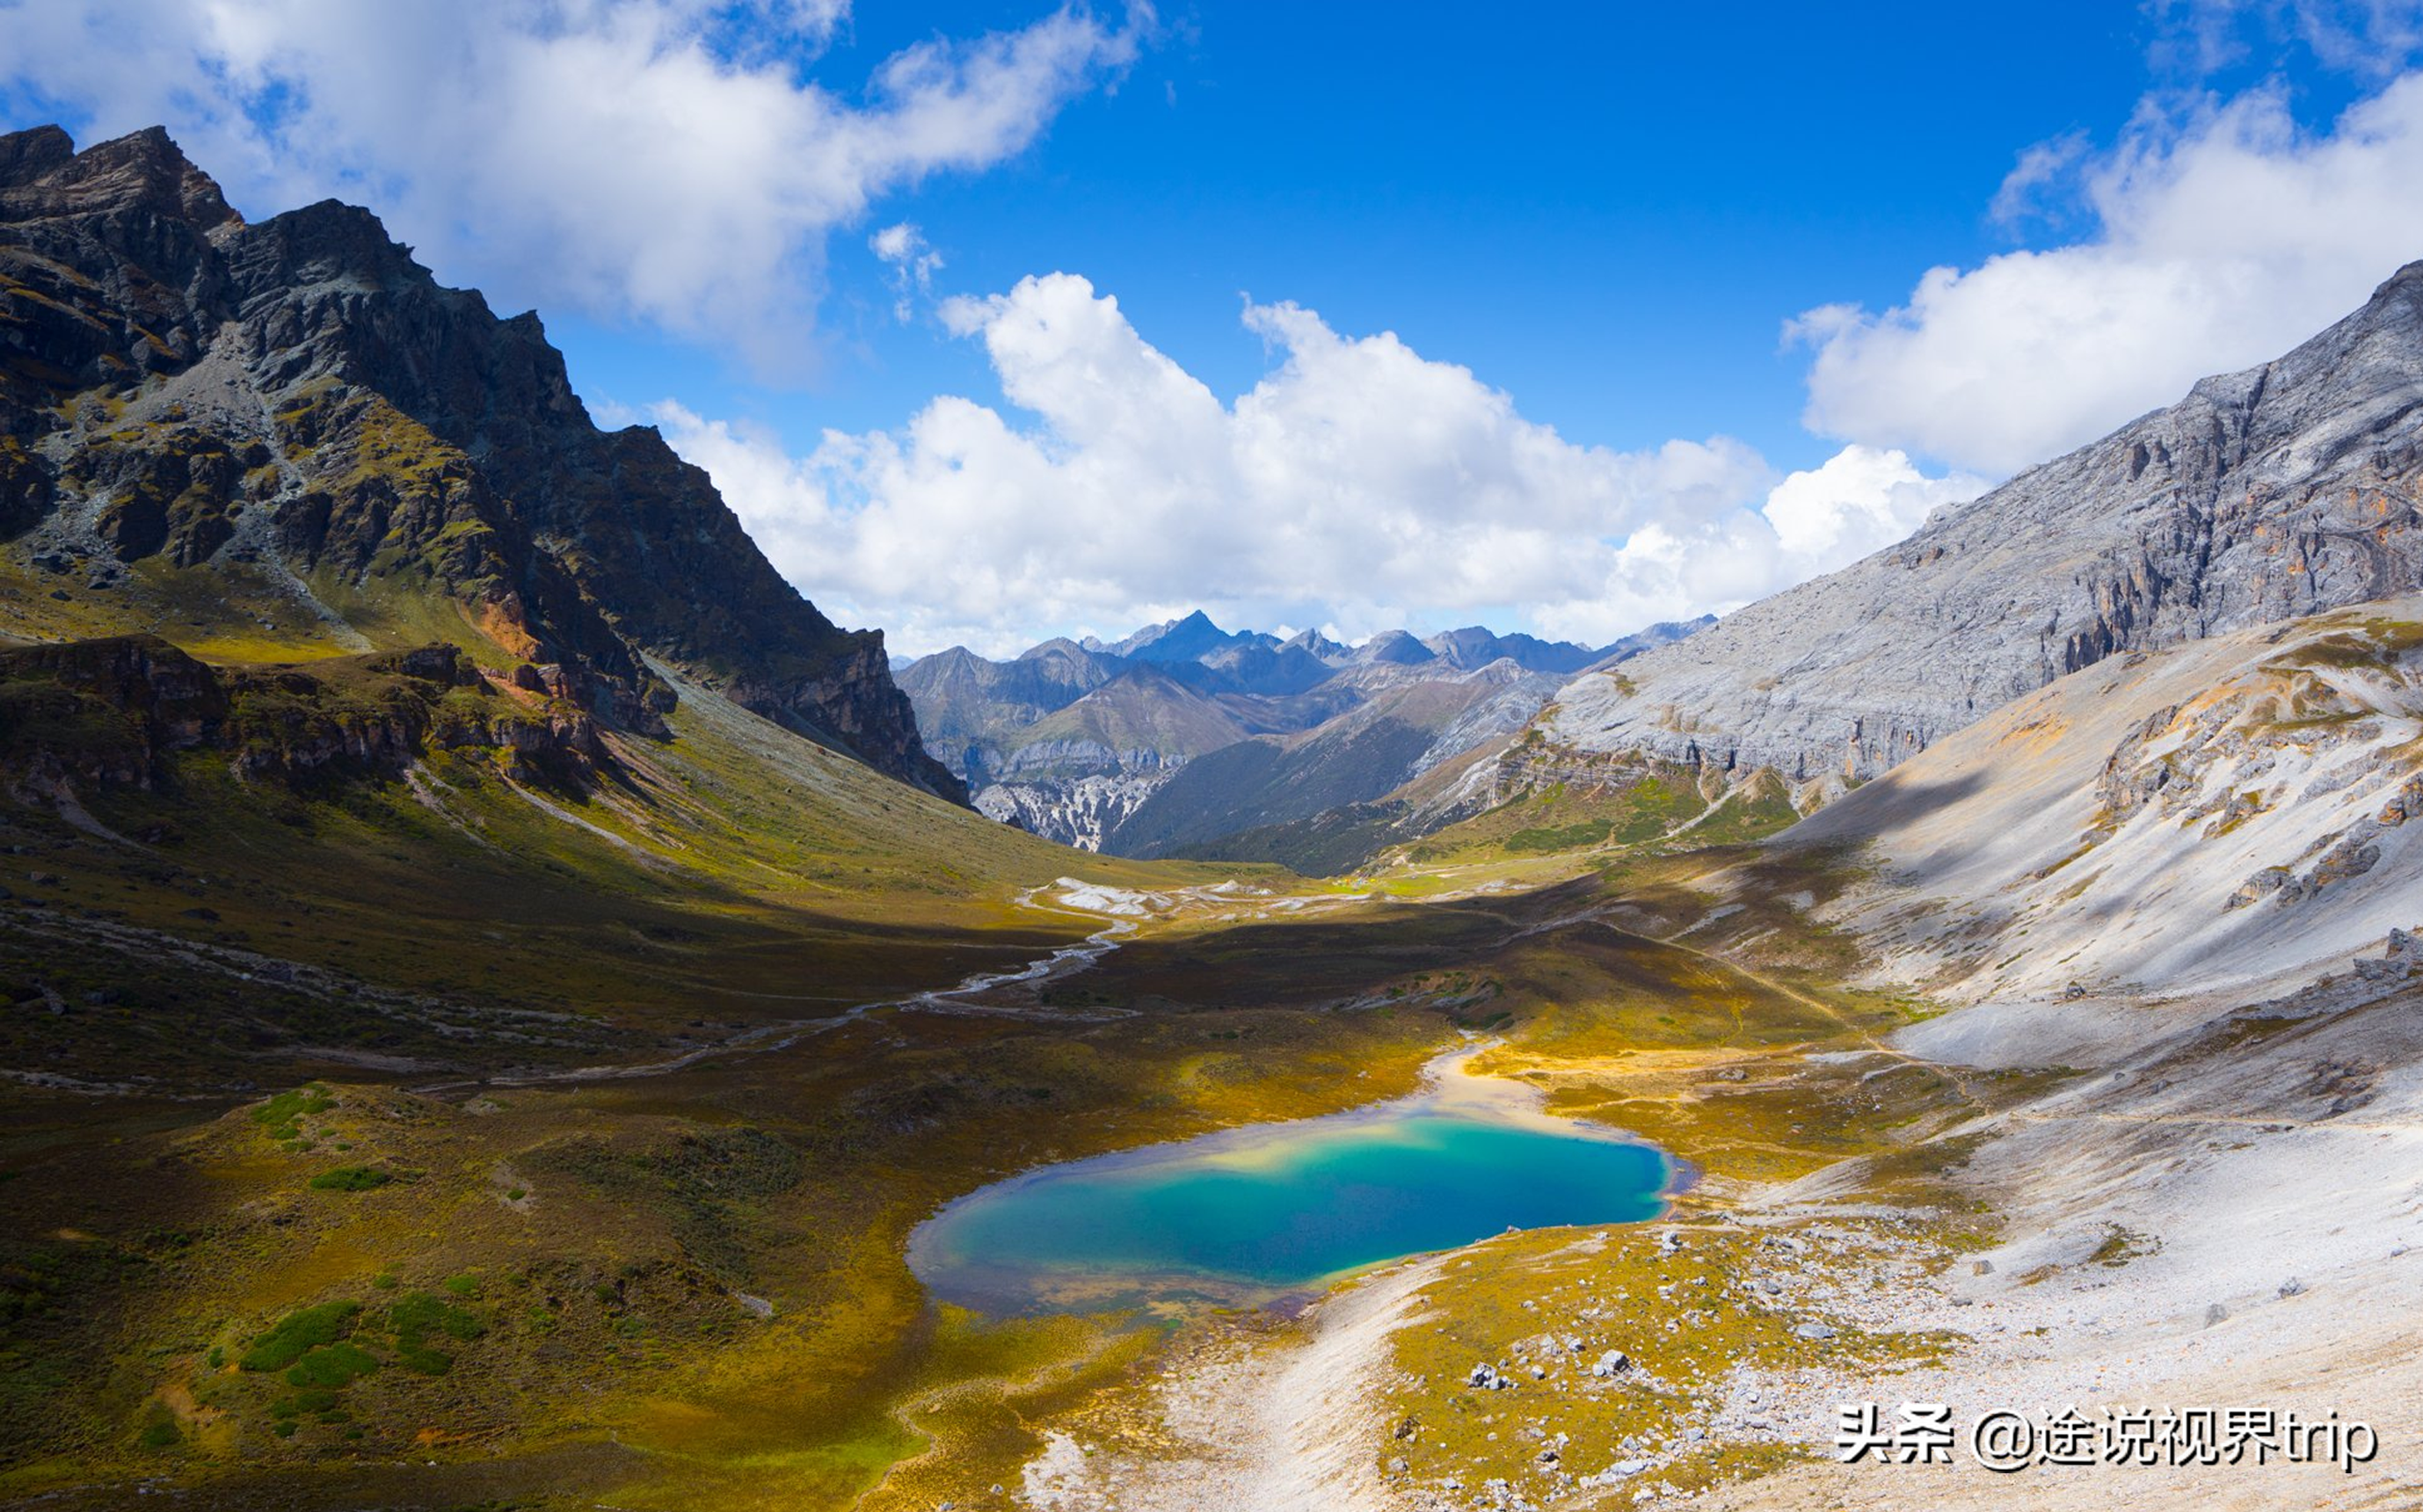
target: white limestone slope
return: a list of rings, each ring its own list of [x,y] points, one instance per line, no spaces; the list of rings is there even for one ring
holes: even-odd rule
[[[1948,1000],[2087,1001],[2067,1016],[2090,1016],[2098,1000],[2293,984],[2381,942],[2390,929],[2423,921],[2423,598],[2410,597],[2098,663],[2011,703],[1795,827],[1780,843],[1795,846],[1860,843],[1873,874],[1831,911],[1876,950],[1889,975],[1923,983]]]
[[[1867,869],[1824,913],[1872,950],[1883,978],[1925,984],[1953,1010],[1896,1033],[1897,1051],[1953,1064],[2056,1072],[2043,1089],[1961,1129],[1972,1145],[1947,1178],[1997,1217],[1995,1247],[1877,1299],[1906,1327],[1947,1329],[1964,1341],[1944,1363],[1879,1382],[1851,1368],[1802,1383],[1785,1404],[1815,1436],[1833,1400],[1944,1401],[1964,1423],[2004,1408],[2042,1420],[2071,1404],[2266,1407],[2366,1422],[2381,1434],[2372,1464],[2049,1469],[1999,1476],[1966,1461],[1924,1477],[1819,1462],[1718,1492],[1717,1508],[2046,1509],[2128,1504],[2140,1512],[2406,1507],[2423,1504],[2423,1362],[2414,1325],[2423,1292],[2423,943],[2408,931],[2423,920],[2423,599],[2408,597],[2099,663],[2010,704],[1785,832],[1782,846],[1837,847]],[[1823,1213],[1830,1192],[1857,1192],[1862,1167],[1855,1161],[1758,1199],[1770,1211]]]

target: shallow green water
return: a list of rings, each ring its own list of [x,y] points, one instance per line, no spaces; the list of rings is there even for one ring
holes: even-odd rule
[[[1439,1092],[1336,1117],[1225,1131],[1196,1140],[1039,1169],[981,1189],[951,1205],[915,1231],[910,1248],[911,1266],[940,1299],[995,1313],[1047,1307],[1121,1305],[1195,1296],[1231,1300],[1283,1292],[1376,1263],[1468,1243],[1507,1229],[1639,1221],[1658,1214],[1673,1168],[1657,1149],[1605,1131],[1531,1114],[1499,1097]]]

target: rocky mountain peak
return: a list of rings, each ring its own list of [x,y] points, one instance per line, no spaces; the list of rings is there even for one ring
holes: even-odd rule
[[[1326,663],[1334,665],[1341,663],[1351,655],[1352,648],[1331,639],[1316,628],[1308,628],[1299,632],[1283,643],[1282,649],[1301,650]]]
[[[1735,612],[1706,632],[1570,684],[1543,725],[1551,744],[1593,752],[1625,752],[1837,784],[1873,778],[2012,700],[2100,659],[2408,592],[2423,585],[2423,265],[2409,265],[2383,284],[2365,306],[2273,362],[2200,381],[2181,401],[2019,476],[1871,558]]]
[[[442,287],[368,210],[329,200],[246,226],[164,132],[152,129],[73,153],[55,127],[0,139],[0,506],[29,552],[52,561],[167,559],[179,572],[225,573],[274,558],[305,619],[338,624],[367,595],[365,624],[384,624],[388,595],[436,595],[503,654],[546,667],[607,721],[657,732],[673,693],[650,664],[722,692],[746,707],[929,791],[961,799],[958,782],[922,750],[911,706],[888,674],[879,632],[842,632],[776,574],[702,471],[675,456],[653,429],[596,430],[534,315],[500,322],[477,292]]]
[[[1405,666],[1417,665],[1436,659],[1436,653],[1408,632],[1401,629],[1382,632],[1355,649],[1353,659],[1360,663],[1382,663]]]
[[[75,154],[71,138],[65,130],[52,123],[0,135],[0,189],[19,188],[69,161]]]
[[[11,213],[83,214],[136,213],[176,218],[210,234],[243,225],[214,181],[189,160],[163,127],[154,126],[76,151],[67,132],[52,124],[0,137],[0,193],[9,197]]]
[[[1196,660],[1208,654],[1227,647],[1272,643],[1272,638],[1250,632],[1230,633],[1222,629],[1200,608],[1176,620],[1144,629],[1108,647],[1095,646],[1086,648],[1136,659],[1163,662],[1184,662]]]
[[[431,271],[415,260],[409,248],[392,240],[377,216],[366,209],[331,198],[278,214],[248,229],[238,257],[250,283],[262,290],[341,281],[388,291],[436,286]],[[476,291],[465,291],[465,297],[478,299]]]

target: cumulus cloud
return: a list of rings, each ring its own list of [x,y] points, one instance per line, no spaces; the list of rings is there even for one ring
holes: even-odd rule
[[[1935,478],[1924,475],[1905,452],[1853,444],[1841,450],[1816,469],[1793,472],[1769,493],[1761,512],[1786,557],[1829,566],[1844,564],[1904,538],[1939,508],[1972,499],[1987,489],[1985,480],[1965,473]]]
[[[2088,239],[2045,250],[2013,250],[1968,270],[1940,266],[1925,273],[1905,303],[1881,312],[1838,305],[1805,312],[1786,331],[1814,348],[1805,420],[1815,431],[2003,475],[2084,443],[2139,414],[2178,399],[2197,377],[2267,361],[2360,304],[2379,282],[2423,249],[2423,74],[2406,74],[2355,104],[2320,133],[2301,130],[2277,87],[2178,111],[2148,104],[2113,148],[2066,165],[2061,145],[2021,161],[2003,201],[2015,207],[2067,171],[2096,228]]]
[[[61,115],[88,135],[117,134],[161,119],[249,211],[277,211],[330,195],[375,203],[392,229],[451,280],[478,283],[508,300],[645,319],[681,336],[728,343],[766,370],[797,370],[806,360],[826,233],[857,219],[874,199],[940,170],[982,168],[1025,148],[1065,102],[1131,60],[1138,33],[1066,8],[1016,31],[911,46],[840,94],[805,74],[847,13],[844,0],[420,0],[410,6],[329,0],[96,0],[75,5],[0,4],[0,85],[16,111]]]
[[[652,414],[679,451],[706,468],[775,563],[831,613],[888,627],[897,647],[922,653],[957,641],[1000,655],[1052,631],[1114,634],[1200,606],[1236,624],[1323,624],[1354,637],[1409,622],[1422,629],[1475,619],[1600,643],[1652,622],[1733,606],[1897,539],[1936,505],[1977,491],[1975,479],[1927,480],[1900,453],[1853,446],[1820,468],[1781,480],[1752,449],[1722,436],[1627,452],[1570,443],[1461,367],[1423,357],[1389,333],[1351,339],[1294,304],[1248,305],[1243,322],[1269,343],[1275,364],[1249,391],[1227,402],[1135,332],[1116,302],[1079,276],[1054,273],[992,297],[945,302],[948,328],[983,344],[1019,420],[962,397],[937,398],[898,431],[828,434],[811,457],[789,457],[770,435],[663,402]]]

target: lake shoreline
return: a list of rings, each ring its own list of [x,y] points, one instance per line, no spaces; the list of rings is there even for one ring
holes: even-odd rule
[[[1244,1125],[1020,1172],[945,1203],[910,1234],[905,1257],[936,1300],[994,1315],[1246,1305],[1287,1312],[1377,1268],[1464,1247],[1509,1230],[1656,1221],[1698,1174],[1689,1163],[1622,1128],[1547,1113],[1542,1091],[1523,1080],[1474,1073],[1470,1063],[1496,1043],[1488,1040],[1449,1047],[1427,1063],[1415,1093],[1318,1117]],[[1322,1250],[1356,1252],[1357,1240],[1400,1232],[1407,1246],[1299,1273],[1288,1269],[1291,1252],[1317,1264]],[[1459,1224],[1451,1214],[1495,1214]]]

